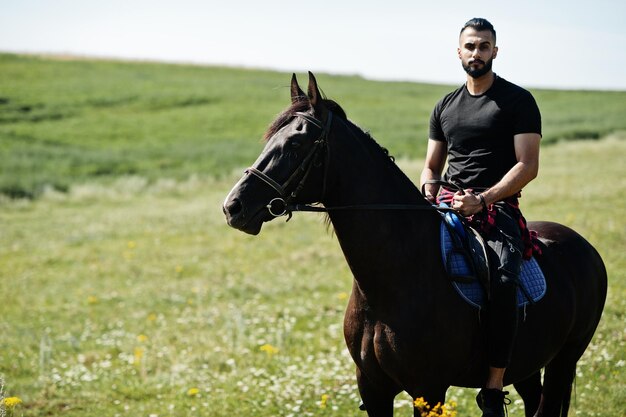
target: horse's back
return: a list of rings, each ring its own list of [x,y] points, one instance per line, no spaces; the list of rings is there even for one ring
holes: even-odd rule
[[[552,256],[567,263],[560,265],[563,269],[580,272],[578,273],[572,273],[573,277],[578,277],[582,278],[587,276],[595,278],[598,283],[606,282],[606,270],[602,259],[596,249],[582,236],[572,229],[559,223],[544,221],[528,222],[528,228],[537,232],[539,238],[545,251]]]

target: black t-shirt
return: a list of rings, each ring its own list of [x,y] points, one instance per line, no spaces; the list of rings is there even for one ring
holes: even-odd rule
[[[517,162],[515,154],[513,136],[522,133],[537,133],[541,135],[541,116],[534,97],[526,90],[497,76],[494,83],[486,93],[474,96],[469,93],[465,85],[447,95],[437,103],[431,116],[429,137],[434,140],[447,142],[448,167],[443,179],[465,188],[489,188],[499,181]]]

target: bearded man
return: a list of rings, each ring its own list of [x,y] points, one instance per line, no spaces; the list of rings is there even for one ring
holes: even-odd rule
[[[487,346],[488,376],[476,399],[484,417],[503,417],[506,398],[503,389],[504,376],[512,354],[518,323],[517,290],[522,258],[531,256],[532,242],[518,203],[522,188],[537,176],[539,161],[539,147],[541,136],[541,116],[535,100],[528,91],[496,75],[492,69],[493,60],[497,57],[496,32],[492,24],[483,18],[474,18],[467,22],[460,31],[458,56],[466,73],[466,83],[440,100],[436,105],[431,116],[426,160],[420,179],[427,199],[434,203],[444,201],[476,225],[499,260],[498,270],[492,273],[487,318]],[[442,180],[461,188],[463,193],[428,181],[440,180],[446,160],[449,165]]]

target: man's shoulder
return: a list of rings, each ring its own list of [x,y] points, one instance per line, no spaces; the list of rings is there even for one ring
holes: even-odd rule
[[[541,115],[535,99],[528,90],[504,79],[498,78],[499,87],[498,91],[495,95],[494,100],[500,104],[500,108],[515,115],[515,119],[518,121],[514,128],[514,133],[539,133],[541,136]]]
[[[440,109],[440,110],[444,108],[451,102],[462,94],[465,89],[465,85],[463,85],[448,93],[438,101],[436,105],[436,109]]]
[[[504,91],[510,93],[508,94],[513,94],[523,96],[528,96],[532,97],[532,94],[526,89],[522,87],[499,76],[496,76],[496,80],[495,82],[498,90]]]

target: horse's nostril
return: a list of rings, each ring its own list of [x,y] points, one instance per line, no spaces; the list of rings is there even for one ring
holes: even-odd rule
[[[236,199],[234,199],[224,204],[223,210],[225,214],[232,216],[235,216],[239,214],[242,210],[242,204]]]

